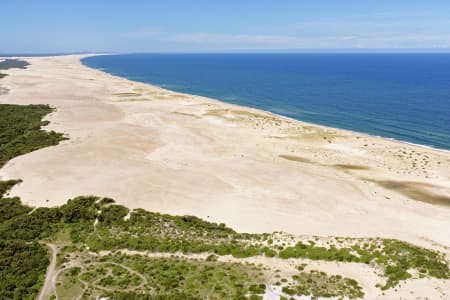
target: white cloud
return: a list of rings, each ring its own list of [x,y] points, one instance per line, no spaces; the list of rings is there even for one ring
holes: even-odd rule
[[[238,34],[232,35],[208,33],[197,33],[179,34],[166,37],[166,40],[178,43],[203,46],[209,46],[212,48],[223,47],[227,48],[244,49],[273,49],[306,48],[408,48],[424,48],[432,46],[435,47],[450,47],[450,35],[446,34],[432,34],[424,32],[413,34],[408,34],[400,32],[372,32],[357,34],[344,34],[314,35],[308,34],[307,36],[297,35],[260,35]]]
[[[399,28],[387,30],[383,28],[362,28],[355,25],[359,30],[347,28],[347,30],[311,30],[306,27],[339,28],[344,28],[343,24],[330,24],[317,22],[295,24],[299,29],[289,34],[227,34],[208,32],[168,33],[163,30],[153,27],[142,27],[130,32],[121,34],[122,38],[134,40],[133,44],[138,44],[143,48],[151,44],[161,44],[165,48],[209,50],[237,50],[241,49],[245,50],[258,49],[256,50],[309,49],[366,48],[450,48],[450,34],[444,33],[431,33],[427,31],[407,32]]]

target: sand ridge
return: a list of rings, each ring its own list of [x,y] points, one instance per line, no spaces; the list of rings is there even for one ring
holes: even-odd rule
[[[226,224],[240,231],[267,232],[278,230],[299,234],[363,237],[393,237],[450,252],[450,153],[352,132],[295,121],[259,110],[228,104],[207,98],[179,93],[113,76],[80,64],[81,55],[68,56],[24,58],[32,64],[26,69],[10,69],[0,83],[8,93],[0,95],[0,103],[46,103],[57,109],[48,118],[51,122],[48,129],[66,133],[70,139],[57,146],[39,150],[13,159],[0,172],[0,179],[21,178],[24,182],[12,189],[11,195],[18,196],[31,205],[60,205],[73,196],[91,194],[110,197],[129,207],[178,214],[189,214]]]

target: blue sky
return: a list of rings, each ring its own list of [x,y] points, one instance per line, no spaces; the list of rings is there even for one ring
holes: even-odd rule
[[[162,1],[114,0],[0,0],[0,53],[46,53],[87,51],[132,52],[249,51],[255,50],[274,51],[292,49],[317,49],[432,48],[437,49],[450,48],[450,1],[420,0],[317,0],[303,1],[299,0],[247,1],[166,0]]]

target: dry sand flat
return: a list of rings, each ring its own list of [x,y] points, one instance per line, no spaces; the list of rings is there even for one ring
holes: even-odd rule
[[[112,76],[81,65],[79,56],[25,58],[32,64],[26,70],[14,69],[3,72],[9,74],[0,83],[7,93],[0,96],[0,103],[46,103],[58,109],[49,116],[50,129],[65,133],[71,138],[57,146],[43,149],[13,159],[0,172],[0,179],[21,178],[24,182],[13,188],[10,195],[19,196],[28,204],[49,206],[62,204],[69,198],[83,194],[92,194],[111,197],[129,207],[179,214],[191,214],[207,219],[222,222],[239,230],[255,232],[281,230],[296,234],[332,235],[336,236],[393,237],[450,252],[450,153],[369,136],[290,120],[257,110],[232,105],[201,97],[182,94]]]

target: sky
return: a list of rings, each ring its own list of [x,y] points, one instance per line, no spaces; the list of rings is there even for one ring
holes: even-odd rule
[[[0,0],[0,53],[56,53],[79,52],[194,52],[239,51],[278,51],[347,49],[357,51],[367,49],[450,49],[450,1],[430,0],[281,0],[229,0],[223,1],[207,0],[164,0],[158,1],[118,0]]]

